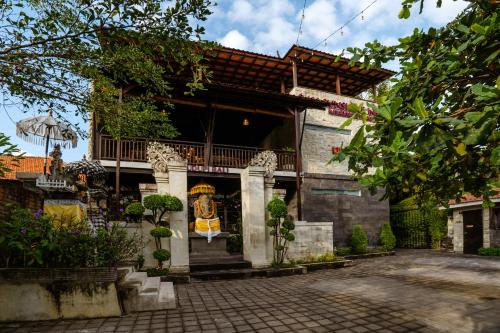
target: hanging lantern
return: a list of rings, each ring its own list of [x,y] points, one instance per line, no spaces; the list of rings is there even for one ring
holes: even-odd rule
[[[249,126],[250,124],[249,119],[245,117],[243,120],[243,126]]]

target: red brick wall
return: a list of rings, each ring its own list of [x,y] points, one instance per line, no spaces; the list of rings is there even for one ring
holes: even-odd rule
[[[9,204],[15,204],[22,208],[26,208],[30,209],[35,212],[42,207],[42,196],[38,193],[33,190],[30,190],[23,187],[23,183],[21,181],[13,180],[4,180],[0,179],[0,220],[4,220],[8,219],[10,209],[4,205]]]

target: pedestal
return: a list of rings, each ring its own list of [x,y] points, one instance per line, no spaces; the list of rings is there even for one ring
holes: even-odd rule
[[[226,245],[227,243],[227,238],[231,235],[227,232],[223,232],[216,236],[212,238],[212,242],[208,243],[207,238],[198,234],[194,232],[189,232],[189,239],[191,243],[190,259],[215,259],[230,256],[230,255],[227,251]]]

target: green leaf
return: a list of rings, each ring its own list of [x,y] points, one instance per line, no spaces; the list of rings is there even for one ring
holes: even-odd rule
[[[497,78],[496,83],[496,87],[499,91],[500,89],[500,74]]]
[[[496,147],[492,152],[490,160],[492,165],[497,166],[497,167],[500,166],[500,147]]]
[[[360,127],[360,128],[351,141],[349,145],[353,147],[359,147],[363,144],[365,137],[365,130],[364,132],[365,127],[364,125]]]
[[[458,145],[454,147],[455,151],[461,156],[463,156],[467,154],[466,149],[466,147],[464,143],[462,143],[458,144]]]
[[[423,101],[422,97],[417,97],[414,102],[413,105],[414,108],[416,112],[420,119],[424,119],[428,118],[428,113],[423,102]]]
[[[354,118],[354,116],[349,117],[345,122],[341,124],[339,128],[342,129],[346,128],[346,127],[350,126]]]
[[[410,11],[408,7],[407,6],[403,6],[403,7],[399,13],[398,17],[401,19],[408,19],[410,16]]]

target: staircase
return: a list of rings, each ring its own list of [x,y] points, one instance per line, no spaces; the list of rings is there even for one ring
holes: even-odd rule
[[[161,282],[161,277],[148,277],[146,272],[136,272],[133,267],[124,267],[118,269],[119,276],[123,277],[118,285],[125,313],[144,311],[172,309],[176,308],[176,300],[173,282]]]

